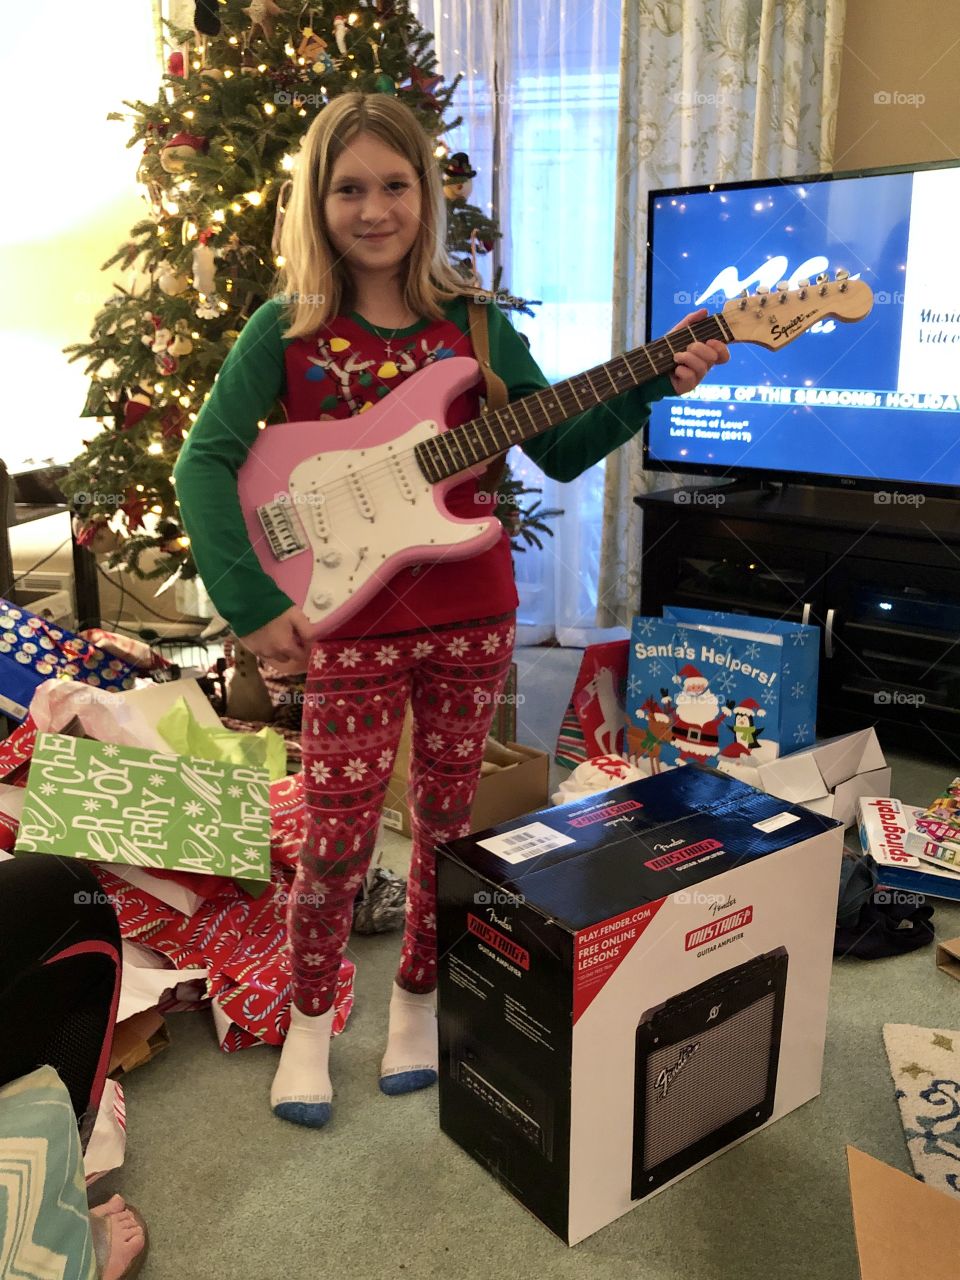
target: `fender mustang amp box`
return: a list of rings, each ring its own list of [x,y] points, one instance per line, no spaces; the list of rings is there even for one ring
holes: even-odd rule
[[[567,1244],[575,1244],[672,1183],[819,1094],[843,832],[839,821],[772,797],[710,768],[687,765],[441,845],[438,862],[440,1126]]]

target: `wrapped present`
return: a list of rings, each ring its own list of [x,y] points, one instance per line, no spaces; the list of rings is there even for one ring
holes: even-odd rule
[[[43,732],[37,738],[30,769],[17,849],[53,854],[93,861],[227,876],[259,884],[269,881],[270,819],[266,771],[212,760],[179,756]]]
[[[0,740],[0,783],[22,787],[26,785],[26,779],[35,744],[37,733],[37,727],[29,714],[6,739]]]
[[[122,636],[96,627],[82,630],[77,634],[103,651],[127,663],[142,673],[170,669],[174,664],[144,641],[132,636]]]
[[[126,662],[105,652],[83,638],[0,597],[0,711],[15,721],[25,721],[34,691],[42,682],[58,676],[69,677],[97,687],[116,690],[133,688],[135,669]]]

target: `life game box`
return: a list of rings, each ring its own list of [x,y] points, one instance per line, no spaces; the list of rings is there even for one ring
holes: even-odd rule
[[[566,1243],[573,1245],[724,1151],[819,1094],[843,831],[838,821],[763,793],[712,769],[690,764],[441,845],[438,872],[440,1127]]]

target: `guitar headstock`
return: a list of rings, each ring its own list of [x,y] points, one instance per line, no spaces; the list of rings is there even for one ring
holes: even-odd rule
[[[787,344],[821,320],[834,319],[846,322],[855,322],[864,318],[872,310],[873,296],[871,287],[861,280],[851,280],[848,273],[840,268],[832,281],[827,274],[820,274],[815,282],[799,281],[796,289],[790,290],[782,281],[772,291],[759,286],[753,296],[745,292],[724,305],[722,314],[736,341],[750,342],[775,350]]]

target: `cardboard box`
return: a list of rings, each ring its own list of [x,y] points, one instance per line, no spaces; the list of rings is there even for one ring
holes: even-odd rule
[[[549,756],[544,752],[515,742],[501,744],[489,737],[486,742],[481,776],[471,813],[472,830],[481,830],[540,808],[548,803]],[[387,791],[382,816],[383,825],[408,837],[411,833],[409,804],[407,799],[409,764],[411,717],[409,710]]]
[[[960,1200],[928,1186],[908,1174],[895,1169],[848,1145],[847,1155],[854,1228],[859,1259],[861,1280],[913,1280],[921,1276],[926,1280],[955,1280],[960,1271]]]
[[[440,1126],[562,1239],[575,1244],[736,1143],[819,1093],[843,831],[839,822],[751,789],[717,771],[689,765],[441,845],[438,867]]]
[[[955,938],[938,944],[936,950],[936,962],[937,968],[952,977],[960,980],[960,938]]]
[[[720,762],[719,768],[745,782],[791,803],[802,804],[827,816],[836,818],[848,826],[857,821],[857,802],[861,796],[883,796],[889,794],[891,775],[874,729],[869,728],[825,740],[811,747],[756,766]]]

